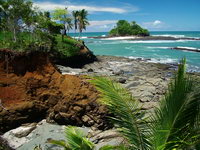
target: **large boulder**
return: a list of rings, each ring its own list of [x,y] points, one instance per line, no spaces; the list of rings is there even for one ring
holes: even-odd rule
[[[8,50],[0,50],[0,97],[1,101],[0,112],[0,132],[4,132],[8,130],[16,127],[24,123],[36,121],[46,118],[50,122],[56,122],[62,124],[93,126],[93,125],[98,128],[105,128],[107,123],[106,119],[107,111],[105,107],[97,103],[98,93],[94,87],[87,82],[87,79],[71,75],[62,75],[50,61],[47,53],[37,51],[25,53],[18,53]]]

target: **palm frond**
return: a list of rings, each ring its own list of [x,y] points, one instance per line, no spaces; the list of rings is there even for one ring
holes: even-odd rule
[[[52,144],[57,145],[62,147],[66,150],[72,150],[69,148],[69,144],[68,146],[67,143],[63,140],[57,140],[49,139],[48,142]]]
[[[116,146],[108,145],[104,145],[106,146],[102,146],[99,150],[127,150],[127,148],[123,145]]]
[[[72,126],[67,126],[65,131],[66,135],[66,139],[68,144],[71,149],[82,150],[92,150],[94,146],[94,144],[86,138],[83,132],[77,128]]]
[[[131,95],[126,89],[122,88],[119,84],[115,83],[108,79],[100,77],[96,77],[90,82],[95,85],[97,89],[101,92],[101,102],[105,104],[108,108],[115,116],[111,118],[111,119],[116,126],[119,130],[129,142],[130,144],[130,148],[133,149],[144,150],[148,150],[150,146],[150,144],[148,140],[147,135],[149,131],[148,129],[148,125],[143,117],[143,112],[142,114],[139,108],[138,103]]]
[[[76,127],[71,126],[67,126],[65,129],[66,139],[66,141],[60,140],[51,140],[53,139],[48,140],[49,143],[57,145],[62,147],[66,149],[64,150],[93,150],[94,146],[94,144],[88,139],[86,137],[83,132]]]
[[[199,125],[200,105],[200,91],[195,89],[197,88],[194,82],[191,77],[187,76],[185,71],[186,61],[184,58],[179,66],[178,71],[175,77],[175,79],[169,86],[168,91],[164,99],[160,102],[160,107],[156,109],[155,113],[151,121],[153,122],[152,131],[153,129],[152,142],[155,150],[164,149],[168,149],[179,148],[183,147],[186,142],[193,136],[195,136],[193,130]]]

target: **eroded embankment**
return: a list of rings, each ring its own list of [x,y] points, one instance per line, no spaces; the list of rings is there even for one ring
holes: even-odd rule
[[[69,75],[62,75],[51,62],[48,57],[48,54],[36,51],[27,53],[19,53],[8,50],[0,50],[0,96],[2,107],[0,107],[0,131],[3,132],[27,122],[31,122],[45,118],[50,122],[56,122],[62,124],[83,125],[90,126],[94,125],[99,128],[104,128],[106,123],[105,117],[107,113],[105,107],[100,105],[96,102],[98,95],[97,90],[84,79],[77,76]]]

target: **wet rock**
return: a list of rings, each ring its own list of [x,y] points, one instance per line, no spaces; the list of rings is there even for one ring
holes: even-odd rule
[[[90,72],[94,72],[95,71],[91,68],[90,68],[86,71]]]
[[[126,79],[124,78],[120,78],[119,77],[118,82],[124,84],[126,81]]]
[[[124,74],[124,70],[118,69],[117,69],[113,71],[113,74],[118,76]]]

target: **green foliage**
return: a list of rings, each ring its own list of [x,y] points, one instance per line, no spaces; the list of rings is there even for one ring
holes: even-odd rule
[[[68,18],[68,13],[67,9],[56,8],[52,14],[53,18],[54,19],[59,21],[63,23],[64,25],[67,20]]]
[[[163,147],[166,149],[180,148],[184,148],[191,144],[193,144],[200,139],[200,132],[199,128],[200,122],[200,93],[198,85],[196,85],[194,80],[190,76],[186,75],[185,70],[185,58],[179,66],[178,72],[173,82],[169,86],[168,91],[164,98],[160,103],[160,107],[155,110],[155,113],[152,118],[153,123],[154,123],[152,127],[153,131],[152,142],[155,147],[155,149],[159,149]]]
[[[77,17],[78,19],[79,31],[81,34],[83,29],[86,30],[86,26],[89,25],[88,18],[87,20],[88,13],[85,9],[81,9],[83,10],[78,11],[78,15]]]
[[[55,52],[57,57],[63,59],[68,58],[66,57],[70,57],[76,55],[77,55],[81,48],[82,44],[81,42],[76,40],[69,37],[65,37],[62,41],[62,39],[61,35],[57,35],[56,38],[56,43],[57,43],[54,49],[54,53]]]
[[[62,147],[66,150],[94,150],[95,148],[95,147],[94,143],[91,142],[81,130],[76,127],[71,126],[67,126],[65,130],[66,137],[66,141],[62,140],[55,140],[49,139],[48,142],[52,144],[57,145]],[[118,146],[104,145],[106,146],[102,146],[99,150],[125,150],[125,147],[123,145],[119,146]]]
[[[72,11],[72,15],[74,20],[74,26],[75,32],[76,34],[76,30],[78,29],[78,19],[79,11]]]
[[[93,150],[94,146],[94,144],[88,139],[86,137],[82,131],[75,127],[69,126],[67,127],[66,127],[65,131],[66,137],[66,141],[61,140],[57,141],[59,140],[49,140],[50,143],[63,147],[66,150]]]
[[[124,20],[120,20],[117,22],[117,26],[108,33],[112,36],[121,36],[134,35],[147,36],[149,35],[149,31],[145,29],[144,29],[134,22],[134,21],[130,23],[128,21]]]
[[[144,114],[140,112],[140,108],[137,101],[135,100],[127,90],[123,88],[117,83],[112,82],[112,81],[105,78],[100,77],[96,77],[95,80],[91,81],[97,88],[100,91],[101,95],[101,102],[109,107],[107,108],[116,116],[113,118],[111,118],[112,121],[127,140],[130,144],[132,149],[144,150],[149,148],[150,144],[148,140],[147,139],[148,129],[148,125],[144,117]]]
[[[107,105],[109,110],[116,116],[111,118],[111,119],[122,134],[126,138],[129,143],[129,149],[140,150],[162,150],[181,149],[198,148],[200,144],[200,90],[199,86],[193,78],[185,73],[185,60],[182,60],[177,73],[174,79],[169,86],[168,91],[164,98],[161,102],[159,107],[152,113],[150,118],[145,119],[144,115],[144,111],[141,111],[137,101],[133,99],[129,92],[123,88],[118,84],[104,78],[96,77],[95,80],[91,81],[98,89],[101,93],[101,102]]]
[[[0,48],[7,48],[19,51],[35,50],[39,50],[51,52],[55,58],[59,59],[60,58],[64,59],[76,55],[84,45],[79,41],[75,40],[68,36],[66,36],[66,31],[73,29],[72,19],[69,15],[67,9],[56,9],[50,15],[50,12],[42,12],[34,8],[32,2],[28,0],[10,0],[4,1],[0,0],[0,5]],[[75,28],[79,27],[81,33],[83,29],[86,29],[86,25],[88,24],[87,19],[87,15],[88,15],[86,10],[76,11],[76,23]],[[51,20],[51,15],[56,22]],[[60,34],[62,29],[64,31],[62,35]]]

